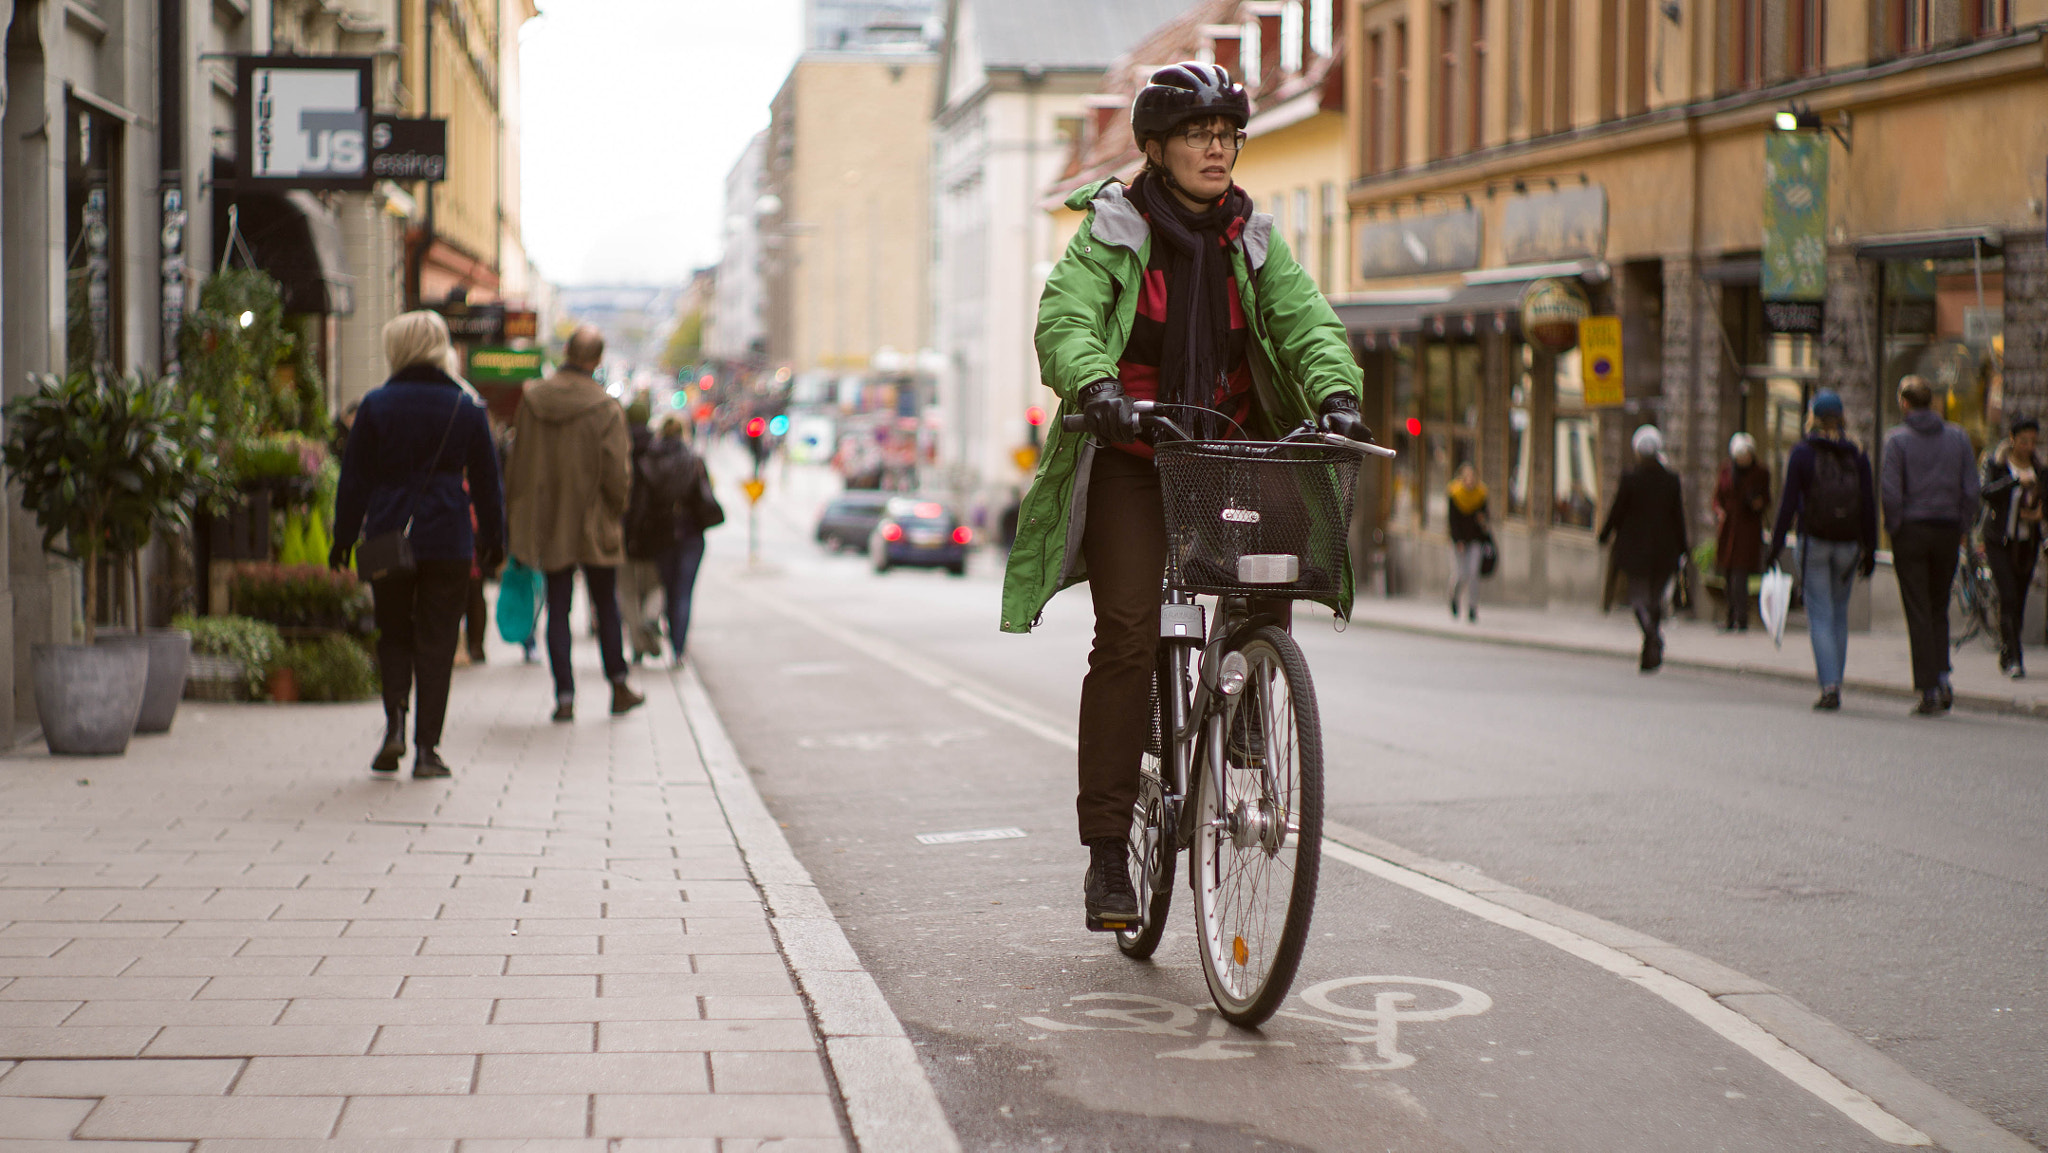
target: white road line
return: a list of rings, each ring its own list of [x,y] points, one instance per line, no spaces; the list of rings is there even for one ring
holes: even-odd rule
[[[1905,1146],[1931,1146],[1934,1142],[1925,1134],[1886,1112],[1866,1095],[1851,1088],[1746,1017],[1721,1004],[1703,990],[1610,947],[1388,861],[1326,838],[1324,853],[1378,877],[1508,929],[1520,932],[1596,965],[1660,997],[1755,1057],[1885,1142]]]
[[[1325,837],[1324,852],[1346,864],[1499,925],[1523,933],[1608,970],[1669,1002],[1885,1142],[1903,1146],[1934,1146],[1927,1134],[1898,1118],[1746,1016],[1722,1004],[1702,988],[1583,935],[1520,912],[1414,870]],[[749,600],[868,655],[982,713],[1016,726],[1070,752],[1079,748],[1076,733],[1002,702],[996,692],[902,647],[754,590],[734,585]]]

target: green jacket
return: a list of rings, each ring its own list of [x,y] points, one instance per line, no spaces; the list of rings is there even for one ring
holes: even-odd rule
[[[1050,275],[1040,301],[1035,339],[1042,381],[1061,397],[1060,415],[1080,412],[1075,396],[1087,383],[1118,375],[1117,365],[1132,331],[1140,285],[1150,252],[1149,227],[1119,183],[1111,179],[1079,188],[1065,203],[1089,215]],[[1321,401],[1336,392],[1360,395],[1361,372],[1334,310],[1273,229],[1271,215],[1254,214],[1231,251],[1234,274],[1251,331],[1248,350],[1258,410],[1268,426],[1254,433],[1273,437],[1314,417]],[[1086,504],[1086,482],[1097,446],[1086,434],[1064,432],[1053,419],[1032,486],[1021,503],[1017,539],[1008,558],[1000,627],[1007,632],[1028,632],[1055,592],[1087,578],[1080,547]],[[1346,572],[1341,596],[1324,603],[1348,616],[1352,576]]]

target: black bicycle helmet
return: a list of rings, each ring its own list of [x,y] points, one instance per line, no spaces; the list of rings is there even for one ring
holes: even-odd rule
[[[1222,66],[1186,61],[1156,70],[1147,85],[1138,92],[1132,104],[1131,125],[1134,137],[1140,142],[1163,136],[1190,120],[1221,115],[1232,120],[1241,131],[1249,121],[1251,112],[1249,98],[1242,84],[1236,83]]]

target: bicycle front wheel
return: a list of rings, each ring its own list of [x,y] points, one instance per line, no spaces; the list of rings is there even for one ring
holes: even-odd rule
[[[1240,649],[1250,673],[1224,734],[1221,790],[1203,758],[1194,857],[1194,896],[1204,972],[1219,1014],[1236,1025],[1257,1026],[1278,1010],[1290,991],[1306,942],[1319,875],[1323,788],[1319,716],[1306,662],[1289,634],[1275,626],[1260,628]]]

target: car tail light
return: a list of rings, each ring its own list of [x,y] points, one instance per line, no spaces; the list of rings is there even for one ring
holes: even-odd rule
[[[944,516],[944,509],[939,503],[918,503],[913,509],[913,515],[920,519],[937,519]]]
[[[952,534],[953,542],[960,545],[970,544],[972,539],[972,530],[967,526],[963,525],[955,528]]]
[[[900,541],[904,534],[902,527],[894,522],[883,524],[880,528],[881,535],[885,541],[892,542]]]

